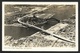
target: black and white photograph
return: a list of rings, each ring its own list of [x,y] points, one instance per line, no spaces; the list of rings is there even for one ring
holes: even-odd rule
[[[2,2],[2,50],[5,51],[78,51],[78,2]]]

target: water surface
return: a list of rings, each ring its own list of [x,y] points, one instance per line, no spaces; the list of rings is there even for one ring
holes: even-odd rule
[[[3,31],[5,31],[5,35],[7,35],[11,36],[16,39],[23,37],[29,36],[39,31],[39,30],[32,28],[28,28],[30,27],[26,28],[22,27],[10,26],[5,26],[5,30]],[[53,19],[52,19],[48,21],[48,23],[42,25],[38,25],[38,27],[43,28],[45,30],[58,23],[59,22]]]

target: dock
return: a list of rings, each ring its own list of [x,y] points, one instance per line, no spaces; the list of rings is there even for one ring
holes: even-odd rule
[[[21,22],[20,19],[22,18],[19,18],[18,21],[19,23],[25,26],[28,26],[39,30],[43,32],[56,38],[67,42],[74,43],[74,41],[72,41],[60,36],[53,33],[52,32],[52,30],[49,29],[52,29],[54,27],[54,30],[53,31],[57,31],[60,29],[65,27],[66,25],[67,27],[67,24],[63,24],[61,23],[57,24],[57,26],[55,28],[54,26],[52,27],[47,30],[42,29],[36,26],[32,25],[28,23]],[[31,36],[36,35],[36,33],[34,34]],[[56,29],[57,30],[55,30],[55,29]]]

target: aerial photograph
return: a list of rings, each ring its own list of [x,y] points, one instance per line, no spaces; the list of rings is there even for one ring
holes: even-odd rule
[[[66,3],[60,4],[50,4],[52,3],[45,4],[41,3],[43,4],[40,3],[40,4],[36,2],[35,4],[29,3],[31,4],[26,4],[25,2],[22,4],[18,3],[20,4],[17,3],[17,4],[14,2],[10,3],[9,1],[9,5],[6,1],[6,4],[4,1],[3,10],[2,8],[3,13],[2,16],[3,14],[2,20],[3,18],[2,22],[3,20],[3,28],[2,43],[3,41],[2,45],[4,46],[2,46],[5,50],[8,49],[16,49],[16,50],[21,48],[22,51],[23,48],[27,50],[27,49],[36,48],[47,48],[48,50],[48,46],[50,48],[74,48],[78,46],[76,46],[77,42],[76,43],[77,39],[76,37],[79,36],[75,34],[77,34],[76,27],[77,29],[76,24],[77,26],[76,22],[78,21],[76,21],[78,17],[77,16],[76,9],[77,11],[76,6],[75,4],[64,4]]]

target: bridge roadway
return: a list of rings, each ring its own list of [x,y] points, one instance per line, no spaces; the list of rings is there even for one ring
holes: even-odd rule
[[[18,18],[18,22],[23,25],[26,26],[27,26],[37,29],[41,31],[54,37],[67,42],[74,43],[75,43],[75,42],[67,39],[55,34],[51,33],[47,30],[42,29],[33,25],[29,24],[28,22],[26,23],[20,21],[21,18]]]

